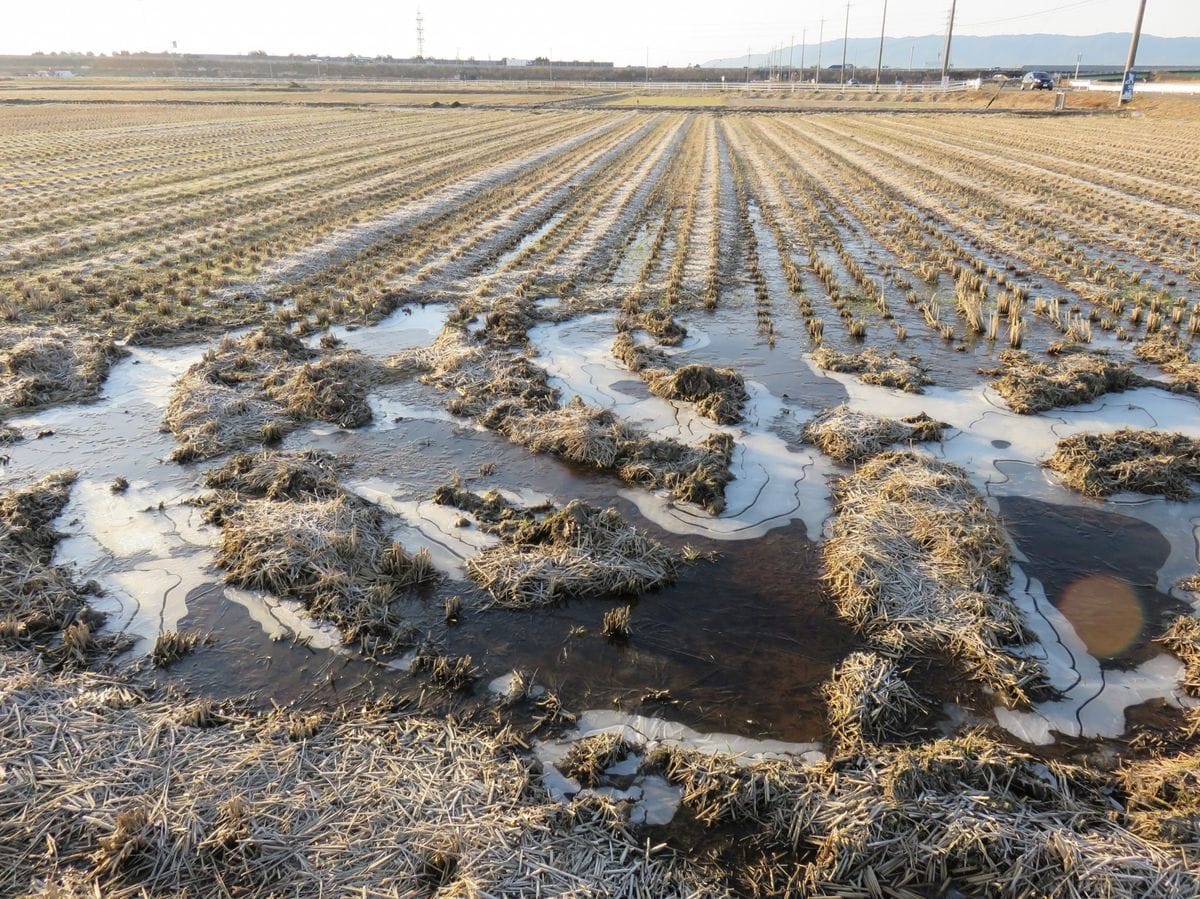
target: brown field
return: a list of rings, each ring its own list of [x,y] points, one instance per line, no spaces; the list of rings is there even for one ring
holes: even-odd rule
[[[1107,95],[1070,94],[1067,115],[1051,114],[1052,96],[1011,92],[849,100],[836,95],[591,93],[389,84],[221,84],[0,81],[0,892],[6,895],[345,895],[896,896],[1174,896],[1200,893],[1200,741],[1195,522],[1200,521],[1200,102],[1144,97],[1118,114]]]

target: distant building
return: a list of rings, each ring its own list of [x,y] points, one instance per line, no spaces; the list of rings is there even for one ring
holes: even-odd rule
[[[505,66],[510,67],[527,67],[532,65],[532,61],[528,59],[505,58],[504,61]]]

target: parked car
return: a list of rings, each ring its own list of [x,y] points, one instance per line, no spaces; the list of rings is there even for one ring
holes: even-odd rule
[[[1046,72],[1034,71],[1030,71],[1023,76],[1021,83],[1021,90],[1052,90],[1055,86],[1055,82],[1053,77]]]

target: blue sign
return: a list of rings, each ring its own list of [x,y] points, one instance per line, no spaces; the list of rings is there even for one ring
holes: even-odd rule
[[[1125,75],[1121,91],[1120,102],[1127,102],[1131,101],[1133,97],[1135,78],[1135,72],[1132,70],[1128,70]]]

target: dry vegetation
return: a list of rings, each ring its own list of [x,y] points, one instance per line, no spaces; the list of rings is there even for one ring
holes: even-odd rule
[[[922,414],[900,420],[889,419],[857,411],[844,404],[820,412],[807,422],[802,429],[802,438],[842,464],[857,464],[877,455],[896,443],[903,442],[915,443],[941,440],[946,426]]]
[[[675,366],[669,357],[657,349],[636,343],[627,331],[620,331],[613,345],[613,354],[628,367],[639,374],[647,383],[652,393],[663,398],[693,403],[700,414],[720,424],[734,424],[742,420],[742,409],[748,397],[742,375],[733,369],[692,363]]]
[[[548,385],[546,373],[530,359],[507,350],[470,347],[449,325],[432,348],[414,351],[389,360],[392,370],[422,372],[423,380],[456,393],[448,405],[455,414],[468,415],[534,452],[548,453],[589,468],[614,472],[626,481],[652,489],[666,488],[675,498],[700,505],[716,514],[724,507],[724,486],[730,479],[729,462],[734,440],[726,433],[712,434],[696,447],[649,436],[607,410],[586,405],[576,397],[567,405],[559,405],[557,392]]]
[[[991,384],[1010,407],[1019,414],[1032,414],[1059,407],[1083,404],[1111,392],[1117,392],[1145,385],[1145,380],[1135,373],[1129,363],[1090,353],[1071,353],[1048,363],[1038,362],[1025,352],[1007,351],[1001,354],[1002,372]]]
[[[276,328],[265,328],[238,339],[225,338],[177,382],[163,422],[180,442],[172,457],[180,462],[211,458],[232,451],[278,442],[286,433],[305,421],[320,420],[351,429],[371,421],[372,414],[366,400],[367,390],[394,376],[391,370],[356,352],[332,349],[310,350],[295,335]]]
[[[34,327],[0,328],[0,416],[15,410],[29,410],[64,402],[79,402],[94,398],[99,392],[111,366],[125,352],[106,337],[86,335],[75,329]]]
[[[638,895],[724,894],[712,879],[661,851],[650,855],[614,805],[594,798],[565,806],[546,797],[511,735],[448,720],[431,720],[393,711],[385,704],[306,717],[282,711],[261,717],[223,708],[183,721],[180,703],[115,679],[93,675],[56,677],[11,654],[0,663],[0,767],[9,773],[0,805],[0,891],[7,895],[342,895],[363,891],[391,895],[596,895],[620,887]]]
[[[93,632],[102,619],[86,605],[86,598],[64,570],[50,563],[59,536],[52,523],[66,506],[75,474],[69,471],[59,471],[46,476],[36,483],[0,494],[0,650],[33,649],[45,655],[53,664],[72,665],[84,663],[97,647]]]
[[[380,509],[340,489],[333,460],[315,453],[267,453],[235,456],[223,467],[208,474],[207,483],[214,491],[202,500],[207,518],[223,529],[216,561],[230,582],[301,601],[314,617],[337,624],[345,640],[369,653],[394,651],[409,635],[394,604],[403,591],[433,582],[438,576],[425,549],[412,554],[390,537]]]
[[[443,392],[448,407],[526,448],[720,513],[735,445],[726,432],[695,446],[649,436],[610,410],[562,400],[529,345],[533,326],[598,311],[614,314],[616,357],[661,396],[726,425],[740,421],[748,397],[741,373],[666,351],[715,311],[770,349],[794,327],[819,367],[918,394],[943,362],[1000,352],[996,392],[1024,415],[1147,384],[1123,350],[1164,370],[1174,391],[1200,393],[1193,343],[1200,330],[1200,119],[975,116],[745,115],[551,108],[539,112],[272,107],[273,91],[248,89],[177,104],[57,103],[0,107],[0,167],[7,202],[0,232],[0,414],[95,397],[120,350],[115,342],[170,344],[251,325],[259,331],[223,341],[179,381],[166,416],[183,462],[274,443],[307,420],[353,427],[369,421],[368,390],[414,374]],[[1108,773],[1029,755],[975,732],[934,740],[920,727],[927,703],[906,683],[905,659],[940,655],[1011,704],[1025,703],[1043,684],[1007,588],[1011,559],[1001,526],[959,468],[889,446],[941,438],[939,422],[874,418],[838,408],[810,420],[804,437],[856,471],[836,483],[832,536],[822,549],[836,608],[871,644],[835,667],[823,691],[835,756],[827,763],[759,762],[661,748],[647,763],[681,787],[688,814],[737,846],[728,866],[685,829],[696,855],[683,859],[627,825],[628,805],[600,798],[552,803],[515,735],[501,728],[400,714],[390,702],[362,709],[262,715],[83,671],[104,646],[82,592],[50,560],[72,476],[61,472],[0,497],[0,890],[16,895],[481,895],[1180,896],[1200,894],[1200,767],[1193,749],[1128,762]],[[205,515],[222,529],[218,560],[230,581],[298,600],[368,654],[394,651],[412,640],[398,604],[435,577],[429,557],[395,543],[383,512],[341,488],[339,465],[318,454],[239,455],[208,475]],[[469,574],[501,605],[530,609],[571,597],[639,593],[673,581],[679,557],[615,513],[582,503],[522,509],[453,484],[437,492],[501,540],[469,561]],[[1196,443],[1173,435],[1126,432],[1064,440],[1047,463],[1086,494],[1131,489],[1186,496],[1197,473]],[[328,341],[311,350],[300,339],[335,322],[374,323],[408,302],[456,306],[436,343],[379,364]],[[600,735],[573,748],[563,770],[588,786],[631,749],[622,736]],[[414,665],[437,691],[468,691],[482,672],[470,656],[423,652]],[[1200,691],[1196,618],[1185,617],[1159,639],[1186,664],[1185,690]],[[152,660],[168,666],[197,645],[198,633],[167,631],[156,642]],[[631,635],[631,606],[610,607],[600,632],[617,642]],[[554,693],[542,695],[537,729],[573,720]],[[879,94],[880,105],[939,102]],[[530,697],[528,675],[501,704]],[[461,619],[462,599],[448,598],[446,622]],[[1110,356],[1086,351],[1100,335]],[[0,425],[0,446],[21,437]]]
[[[638,594],[674,582],[679,561],[676,554],[630,524],[613,509],[599,510],[577,499],[560,509],[542,507],[536,510],[514,509],[495,493],[481,498],[460,488],[444,487],[437,492],[436,500],[480,514],[484,529],[500,535],[501,544],[484,550],[467,561],[467,575],[490,594],[496,605],[512,608],[542,607],[569,598],[586,598],[617,594]]]
[[[1054,761],[1046,762],[1001,744],[978,732],[910,747],[876,747],[813,766],[774,761],[743,767],[723,758],[691,752],[668,752],[664,763],[667,777],[683,786],[685,806],[704,824],[736,824],[748,857],[759,851],[772,860],[753,862],[732,873],[741,895],[918,896],[952,891],[967,895],[1166,897],[1195,894],[1200,885],[1195,866],[1197,842],[1194,790],[1199,762],[1194,755],[1136,763],[1111,776]]]
[[[835,512],[831,537],[823,546],[828,582],[840,613],[881,650],[892,655],[941,652],[949,655],[968,676],[996,690],[1008,703],[1023,704],[1043,677],[1038,664],[1011,651],[1026,640],[1020,613],[1004,591],[1010,579],[1010,553],[1001,525],[959,467],[913,453],[889,452],[875,457],[834,486]]]
[[[1181,434],[1125,428],[1109,434],[1079,434],[1058,441],[1054,453],[1042,463],[1057,473],[1068,486],[1088,496],[1104,498],[1115,493],[1128,492],[1163,495],[1170,499],[1185,500],[1193,495],[1193,483],[1200,480],[1200,442]]]

